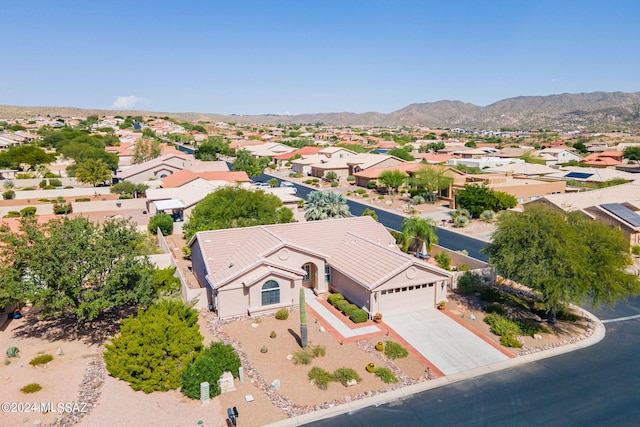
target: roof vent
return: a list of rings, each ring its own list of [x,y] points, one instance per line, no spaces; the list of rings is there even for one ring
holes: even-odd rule
[[[234,264],[233,262],[230,262],[228,267],[231,268],[235,265]]]

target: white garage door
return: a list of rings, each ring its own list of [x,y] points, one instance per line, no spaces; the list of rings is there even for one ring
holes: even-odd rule
[[[424,285],[407,286],[386,290],[380,291],[379,298],[379,312],[385,315],[391,315],[405,313],[418,310],[422,310],[435,307],[435,288],[434,284],[422,284]]]

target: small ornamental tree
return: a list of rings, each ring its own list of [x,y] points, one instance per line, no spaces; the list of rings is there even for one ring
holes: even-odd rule
[[[148,226],[148,231],[156,236],[159,227],[163,236],[172,235],[173,231],[174,222],[172,217],[164,212],[160,212],[153,216],[150,220]]]
[[[106,351],[104,355],[107,370],[113,376],[128,382],[135,391],[141,390],[146,393],[176,389],[181,385],[183,373],[188,365],[193,362],[202,349],[203,338],[199,331],[197,311],[179,301],[164,300],[150,306],[147,310],[139,312],[137,316],[124,319],[121,323],[121,334],[105,345]]]

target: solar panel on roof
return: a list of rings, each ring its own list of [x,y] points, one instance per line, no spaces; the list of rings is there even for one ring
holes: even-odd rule
[[[614,215],[627,222],[635,227],[640,227],[640,216],[634,211],[621,204],[617,203],[613,203],[609,204],[603,204],[599,206],[610,212]]]
[[[587,179],[594,175],[593,174],[578,172],[570,172],[564,176],[567,178],[586,179]]]

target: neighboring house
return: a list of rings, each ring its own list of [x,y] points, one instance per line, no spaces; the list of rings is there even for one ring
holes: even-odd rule
[[[165,178],[172,174],[185,169],[195,172],[213,172],[228,171],[228,167],[225,161],[203,161],[197,160],[191,155],[181,153],[164,155],[146,162],[134,165],[126,169],[117,171],[115,177],[116,181],[128,181],[136,183],[141,183],[150,180],[160,180]]]
[[[568,212],[579,211],[593,219],[612,225],[622,230],[628,238],[632,246],[640,245],[640,197],[640,179],[624,184],[594,190],[545,196],[534,202],[539,203]]]
[[[558,169],[544,165],[522,162],[520,163],[513,163],[492,168],[486,169],[486,172],[507,174],[523,176],[533,178],[541,177],[550,174],[554,174],[558,172]]]
[[[535,153],[534,156],[545,160],[547,166],[567,163],[571,161],[581,162],[583,158],[577,154],[569,150],[560,148],[546,148]]]
[[[514,163],[524,163],[524,160],[516,158],[512,158],[490,157],[483,157],[481,158],[469,158],[465,159],[459,158],[454,158],[448,161],[447,160],[447,164],[453,166],[462,165],[468,167],[473,167],[481,169],[493,168]]]
[[[566,192],[566,182],[558,181],[546,181],[521,177],[499,174],[470,174],[465,176],[465,181],[461,183],[459,182],[454,183],[452,201],[455,206],[455,197],[458,191],[462,190],[466,184],[486,185],[490,189],[510,194],[516,198],[519,204],[523,204],[532,201],[536,200],[547,195],[562,193]]]
[[[245,171],[233,171],[211,172],[192,172],[194,171],[184,169],[162,179],[162,188],[173,188],[182,186],[199,178],[210,181],[225,181],[231,183],[249,183],[250,179]]]
[[[357,156],[357,153],[341,147],[323,147],[317,154],[305,155],[298,159],[291,161],[291,167],[292,171],[305,175],[323,177],[326,172],[333,170],[341,176],[347,177],[349,168],[345,159]],[[323,166],[332,161],[329,169]],[[313,173],[313,166],[317,167],[316,174]]]
[[[535,150],[531,147],[506,147],[494,153],[493,156],[501,158],[508,158],[515,159],[519,158],[528,153],[531,153]]]
[[[323,147],[315,146],[306,146],[296,150],[286,153],[273,156],[273,161],[280,166],[284,166],[292,158],[299,155],[301,157],[312,155],[316,154],[323,149]]]
[[[263,143],[259,145],[247,146],[244,149],[250,152],[252,156],[258,158],[271,157],[287,153],[291,153],[297,149],[280,143],[272,142],[267,143]]]
[[[215,192],[220,188],[232,184],[226,181],[210,181],[198,178],[182,186],[173,188],[150,188],[146,190],[147,204],[147,210],[153,214],[158,212],[170,210],[180,218],[189,217],[192,209],[195,205],[209,194]],[[155,210],[150,209],[153,202]]]
[[[612,168],[619,165],[623,164],[623,152],[617,151],[603,151],[590,154],[583,159],[582,163],[591,166],[589,167],[604,168]]]
[[[348,300],[370,313],[395,314],[435,307],[437,301],[444,299],[452,280],[451,273],[400,251],[391,235],[383,225],[366,216],[349,218],[198,232],[187,245],[191,248],[193,271],[201,287],[207,289],[209,307],[221,318],[272,313],[281,308],[298,306],[299,288],[304,287],[311,288],[317,294],[325,294],[331,290],[342,293]]]
[[[563,180],[567,181],[570,180],[579,182],[594,183],[600,183],[612,180],[613,179],[623,179],[628,181],[632,181],[638,179],[638,175],[636,174],[607,168],[565,167],[558,171],[545,175],[545,179]]]

